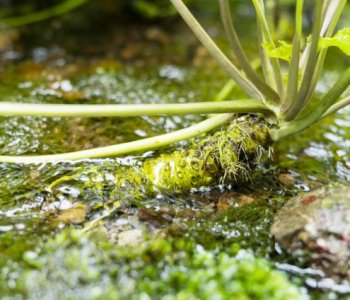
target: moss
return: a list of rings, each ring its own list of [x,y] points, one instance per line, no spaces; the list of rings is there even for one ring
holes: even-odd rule
[[[235,120],[227,129],[220,131],[189,148],[187,151],[175,151],[169,154],[162,154],[156,158],[146,160],[140,170],[141,182],[144,182],[149,191],[172,193],[184,192],[204,186],[208,186],[220,183],[226,180],[233,182],[238,182],[247,181],[250,174],[260,159],[261,152],[267,149],[270,143],[269,136],[269,125],[253,117],[243,117],[245,118]],[[134,176],[133,181],[137,181]]]
[[[152,195],[160,193],[169,194],[185,193],[202,187],[213,186],[224,182],[237,183],[248,181],[253,170],[260,161],[262,152],[268,149],[271,142],[269,135],[269,125],[253,116],[247,116],[234,120],[228,128],[217,132],[185,150],[177,150],[167,154],[162,154],[158,157],[146,159],[142,166],[122,167],[117,169],[114,175],[116,188],[136,195],[140,192],[146,195]],[[50,191],[54,187],[74,180],[82,182],[85,187],[92,187],[97,181],[93,179],[102,171],[98,166],[90,169],[77,169],[75,173],[58,179],[49,186]]]
[[[240,250],[235,257],[232,252],[236,253],[236,249],[228,249],[226,253],[219,253],[209,252],[199,245],[183,239],[171,240],[155,239],[144,245],[122,248],[113,245],[102,238],[96,239],[87,237],[76,231],[65,231],[46,243],[41,250],[26,252],[24,256],[24,263],[15,265],[9,265],[5,273],[3,269],[0,287],[9,295],[21,295],[28,299],[141,299],[267,299],[302,299],[303,297],[295,286],[291,285],[283,274],[272,269],[270,265],[263,259],[257,258],[246,252]],[[10,277],[13,281],[8,285]]]
[[[243,249],[253,250],[254,254],[265,257],[272,257],[276,255],[275,248],[275,242],[271,237],[269,230],[273,221],[274,213],[274,207],[265,200],[260,200],[256,199],[253,203],[243,205],[240,207],[232,207],[223,212],[214,214],[207,216],[202,216],[193,220],[185,220],[178,226],[174,225],[170,229],[171,233],[178,236],[185,235],[195,239],[197,243],[203,244],[209,249],[224,249],[236,245]],[[186,227],[180,227],[184,222]]]

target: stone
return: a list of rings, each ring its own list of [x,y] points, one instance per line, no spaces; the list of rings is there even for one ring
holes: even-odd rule
[[[284,207],[278,212],[271,228],[271,233],[279,244],[289,253],[297,256],[305,261],[309,266],[323,271],[326,276],[336,279],[350,279],[350,186],[328,186],[323,188],[295,197],[288,201]]]

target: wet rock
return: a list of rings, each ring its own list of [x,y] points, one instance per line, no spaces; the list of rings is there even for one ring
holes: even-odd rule
[[[80,203],[76,203],[71,207],[65,210],[61,211],[57,218],[56,219],[57,221],[67,223],[80,224],[84,222],[86,218],[87,214],[87,209],[86,205]]]
[[[292,186],[295,182],[294,176],[292,174],[286,173],[280,173],[278,176],[278,181],[282,184],[286,186]]]
[[[132,229],[127,231],[119,233],[119,238],[118,245],[122,246],[127,245],[134,245],[138,243],[142,240],[143,233],[142,230],[138,229]]]
[[[225,193],[219,197],[217,204],[217,207],[218,211],[225,211],[234,206],[236,207],[252,203],[256,199],[251,195],[246,195],[235,192],[227,192],[229,193]]]
[[[130,245],[134,245],[142,242],[148,234],[156,235],[158,232],[157,228],[153,227],[152,224],[146,223],[140,220],[138,215],[138,211],[139,210],[135,209],[131,212],[124,212],[120,214],[117,218],[107,218],[103,220],[102,227],[108,240],[113,243],[121,246]],[[98,227],[101,228],[101,226]]]
[[[345,279],[350,277],[350,186],[330,186],[293,198],[279,211],[271,228],[271,233],[286,251],[298,257],[299,261],[304,261],[308,266],[322,270],[326,276],[336,279]]]

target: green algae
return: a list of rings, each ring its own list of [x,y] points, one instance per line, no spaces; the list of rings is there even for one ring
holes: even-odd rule
[[[265,260],[254,257],[247,252],[227,249],[226,253],[215,253],[206,251],[202,246],[180,239],[174,240],[153,239],[144,245],[122,248],[118,247],[101,238],[98,242],[90,239],[78,232],[66,231],[45,243],[42,249],[24,253],[24,262],[8,266],[3,273],[2,290],[6,291],[3,296],[25,295],[26,299],[45,299],[49,298],[60,299],[166,299],[253,299],[308,299],[295,286],[291,285],[283,274],[273,270]],[[10,281],[11,285],[5,286]]]
[[[260,120],[253,117],[233,121],[228,127],[206,138],[188,149],[160,155],[158,158],[146,160],[142,167],[141,177],[144,178],[151,190],[167,193],[180,193],[228,181],[237,183],[246,181],[250,178],[248,174],[253,170],[261,157],[263,151],[267,151],[270,143],[269,130],[269,125]]]

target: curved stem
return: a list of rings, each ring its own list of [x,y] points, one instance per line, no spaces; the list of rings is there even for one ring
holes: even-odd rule
[[[350,96],[349,96],[340,100],[340,101],[336,103],[327,110],[322,116],[322,118],[326,117],[338,111],[343,108],[344,108],[350,104]]]
[[[260,78],[258,74],[253,68],[241,44],[233,23],[230,6],[228,0],[219,0],[221,15],[222,22],[232,50],[238,61],[240,66],[247,76],[248,79],[264,94],[266,98],[278,103],[280,99],[279,95],[268,85]]]
[[[301,119],[297,119],[284,124],[278,129],[272,131],[271,136],[274,141],[277,141],[283,138],[301,131],[308,127],[322,118],[342,94],[347,88],[350,84],[350,66],[340,77],[336,83],[323,97],[318,105],[305,117]]]
[[[265,15],[264,2],[261,0],[252,0],[257,16],[257,20],[259,29],[261,32],[262,43],[266,41],[274,45],[274,43],[267,20]],[[280,97],[284,94],[283,80],[280,65],[278,59],[274,58],[270,58],[269,56],[265,56],[265,59],[267,59],[266,63],[270,65],[268,69],[271,67],[274,77],[275,84]],[[269,78],[270,76],[266,77]]]
[[[337,2],[333,2],[334,0],[329,4],[328,10],[327,8],[325,19],[321,33],[321,36],[330,37],[332,36],[337,24],[344,9],[346,4],[346,0],[340,0]],[[307,105],[312,96],[313,92],[316,87],[322,71],[328,50],[327,48],[325,49],[321,49],[319,55],[318,59],[310,86],[309,92],[306,99],[307,100],[303,110],[307,109]]]
[[[196,19],[191,13],[183,2],[182,0],[169,0],[174,6],[195,35],[207,50],[217,62],[229,75],[232,79],[236,81],[239,86],[251,97],[257,99],[264,99],[264,96],[260,92],[248,79],[243,76],[239,70],[227,57],[219,48],[202,27]]]
[[[189,139],[212,130],[229,122],[233,118],[234,114],[225,114],[223,115],[217,115],[197,124],[184,129],[158,136],[121,144],[74,152],[61,154],[32,156],[0,156],[0,162],[15,163],[33,163],[52,162],[72,160],[79,160],[91,158],[96,158],[111,157],[128,154],[139,151],[146,151],[151,150],[183,140]]]
[[[291,120],[295,118],[303,108],[307,101],[308,94],[313,91],[311,85],[315,69],[317,62],[319,56],[317,55],[318,51],[318,46],[322,24],[322,1],[316,1],[315,11],[313,20],[314,22],[312,34],[312,41],[309,49],[308,54],[306,65],[305,72],[303,76],[302,83],[296,99],[290,103],[290,106],[286,110],[286,119]]]
[[[304,0],[297,0],[296,13],[296,17],[295,32],[293,40],[293,44],[292,55],[291,61],[289,69],[288,84],[286,96],[282,109],[282,111],[286,111],[286,110],[293,102],[297,95],[299,79],[299,70],[300,52],[301,48],[302,26],[302,22],[303,10]]]
[[[11,17],[0,20],[0,28],[10,28],[22,26],[27,24],[36,22],[51,18],[56,16],[61,15],[78,7],[89,1],[90,0],[66,0],[61,3],[41,11],[36,12],[24,15],[23,16]]]
[[[226,83],[215,96],[213,101],[225,101],[233,90],[234,90],[237,85],[237,83],[231,79],[229,79]],[[251,63],[254,70],[259,69],[257,68],[261,67],[261,63],[259,59],[258,58],[254,60]]]
[[[259,23],[257,24],[258,30],[258,35],[259,55],[262,67],[263,74],[266,82],[273,88],[277,88],[276,80],[274,75],[274,71],[272,66],[271,59],[266,52],[262,45],[267,41],[263,35],[260,24]],[[281,96],[280,94],[280,98],[282,98]]]
[[[236,82],[231,79],[229,79],[226,83],[215,96],[213,101],[219,102],[224,101],[227,99],[227,98],[237,85],[236,86]]]
[[[327,37],[331,36],[334,30],[345,7],[347,2],[347,0],[328,0],[328,3],[321,32],[321,36],[323,36]]]
[[[179,115],[188,114],[202,114],[225,113],[251,113],[249,112],[261,113],[269,115],[274,114],[272,110],[263,104],[261,101],[252,99],[246,99],[242,100],[236,100],[216,102],[203,102],[193,103],[171,104],[148,104],[112,105],[108,104],[104,105],[99,105],[49,104],[13,103],[0,102],[0,116],[30,116],[53,117],[132,117],[148,115],[164,115],[175,114]]]
[[[338,6],[341,2],[345,1],[346,4],[346,0],[325,0],[324,3],[324,9],[322,13],[324,17],[323,25],[321,31],[320,36],[323,37],[325,36],[330,25],[334,20],[335,18],[333,9]],[[300,62],[299,63],[299,67],[303,74],[305,72],[306,62],[306,61],[310,47],[311,46],[307,45],[304,50],[301,56]],[[337,19],[336,24],[338,21]],[[334,2],[337,1],[339,2]]]

